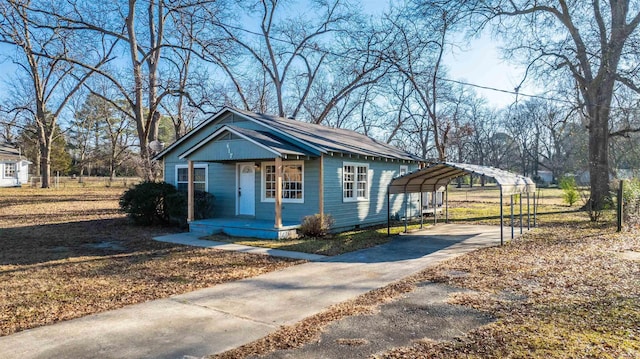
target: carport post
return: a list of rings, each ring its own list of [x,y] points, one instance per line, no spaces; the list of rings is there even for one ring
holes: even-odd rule
[[[538,197],[534,191],[533,198],[534,216],[534,222],[533,220],[534,226],[534,228],[537,227],[537,203],[538,199],[536,198]]]
[[[520,235],[524,234],[523,233],[523,221],[522,204],[522,193],[520,193],[519,196],[519,203],[520,219],[519,217],[520,223]]]
[[[389,237],[390,235],[390,186],[388,186],[387,193],[387,233]]]
[[[514,205],[513,194],[511,194],[510,197],[510,210],[511,228],[511,238],[513,241],[514,237]]]
[[[404,231],[406,234],[408,230],[407,217],[407,195],[406,188],[405,186],[404,197],[404,202],[405,206],[404,207],[405,211],[404,216]]]
[[[448,208],[448,184],[449,186],[448,182],[447,185],[445,187],[445,223],[449,223]]]
[[[423,193],[421,188],[419,201],[420,225],[421,230],[423,227],[424,218],[423,209]]]
[[[530,229],[530,219],[531,221],[530,214],[530,194],[527,190],[527,227],[529,231]]]
[[[436,202],[436,197],[437,192],[435,190],[435,185],[434,188],[434,192],[432,192],[432,201],[434,216],[434,225],[437,225],[437,219]]]
[[[503,225],[504,221],[503,204],[503,192],[502,187],[503,186],[499,185],[500,189],[500,239],[501,247],[504,243],[504,230]]]

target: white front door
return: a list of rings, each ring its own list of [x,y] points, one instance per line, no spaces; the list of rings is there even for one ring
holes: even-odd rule
[[[250,163],[242,163],[238,165],[238,187],[237,192],[238,214],[241,215],[255,216],[255,175],[254,162]]]

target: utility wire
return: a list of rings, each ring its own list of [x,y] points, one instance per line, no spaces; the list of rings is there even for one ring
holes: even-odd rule
[[[575,103],[569,100],[554,98],[546,96],[534,94],[528,94],[513,90],[507,90],[489,86],[476,84],[466,81],[452,79],[444,77],[438,76],[437,79],[443,81],[480,89],[513,95],[516,96],[520,96],[554,102],[574,105]],[[263,37],[267,36],[270,40],[290,45],[296,46],[298,45],[288,40],[276,37],[272,35],[266,35],[262,33],[250,30],[242,27],[224,23],[217,21],[213,21],[220,26],[223,26],[255,36]],[[360,61],[363,60],[343,53],[338,53],[325,49],[317,47],[311,47],[305,44],[301,47],[329,55],[345,59],[356,61]],[[612,107],[613,110],[615,108],[628,110],[632,108]]]

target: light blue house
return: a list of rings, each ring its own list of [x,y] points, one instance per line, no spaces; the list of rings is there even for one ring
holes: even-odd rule
[[[305,216],[319,213],[334,217],[334,231],[387,222],[388,208],[392,216],[404,216],[406,212],[419,216],[420,195],[397,194],[387,197],[388,186],[393,178],[418,169],[420,159],[402,150],[350,130],[336,129],[304,122],[229,108],[225,108],[157,155],[156,160],[162,161],[165,181],[174,184],[180,189],[205,190],[215,196],[215,218],[193,221],[193,195],[189,196],[189,222],[191,231],[205,234],[223,231],[230,235],[250,236],[264,238],[283,238],[295,236],[295,230]]]

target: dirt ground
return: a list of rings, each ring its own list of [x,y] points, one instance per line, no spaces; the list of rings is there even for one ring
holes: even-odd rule
[[[415,341],[450,341],[463,336],[471,330],[492,322],[493,318],[486,313],[464,306],[448,304],[451,294],[468,292],[469,291],[438,283],[422,282],[413,291],[391,302],[381,305],[375,313],[351,316],[332,323],[324,328],[319,339],[296,349],[276,351],[258,358],[365,358],[385,352],[394,347],[411,345]]]

